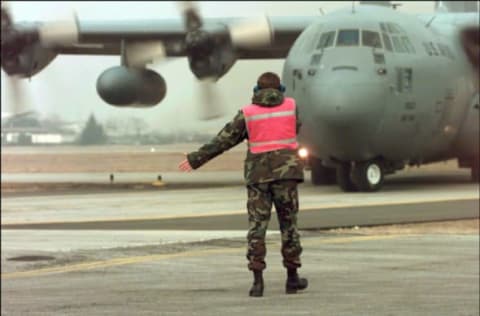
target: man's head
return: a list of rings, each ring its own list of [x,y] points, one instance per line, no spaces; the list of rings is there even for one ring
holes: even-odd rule
[[[280,78],[275,73],[269,72],[265,72],[259,78],[258,77],[257,84],[254,88],[254,93],[256,93],[262,89],[276,89],[283,93],[287,89],[281,83]]]
[[[280,78],[275,73],[271,72],[265,72],[258,78],[257,82],[257,86],[261,89],[265,89],[270,88],[277,89],[280,85]]]

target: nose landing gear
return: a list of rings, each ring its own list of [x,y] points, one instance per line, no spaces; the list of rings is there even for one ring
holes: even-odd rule
[[[372,160],[364,162],[357,162],[350,164],[349,162],[340,164],[337,168],[337,182],[343,191],[348,192],[356,192],[354,191],[369,192],[377,191],[382,187],[384,178],[384,168],[381,162],[377,160]]]
[[[384,176],[384,172],[382,164],[378,161],[372,160],[374,161],[361,162],[355,163],[352,173],[352,180],[355,184],[358,187],[359,191],[368,192],[378,191],[383,184]]]

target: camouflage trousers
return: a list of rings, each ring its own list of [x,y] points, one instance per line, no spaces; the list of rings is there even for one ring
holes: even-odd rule
[[[289,180],[280,180],[275,182],[247,185],[248,198],[247,207],[248,211],[249,227],[247,236],[248,244],[247,257],[249,270],[262,270],[266,268],[265,258],[266,254],[266,250],[265,237],[271,215],[272,204],[275,205],[278,220],[281,233],[283,264],[285,268],[297,268],[301,266],[300,255],[302,252],[302,248],[300,244],[300,238],[297,227],[298,200],[297,181]]]

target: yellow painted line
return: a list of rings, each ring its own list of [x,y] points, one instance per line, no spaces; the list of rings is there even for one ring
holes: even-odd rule
[[[238,210],[219,212],[212,212],[199,214],[197,213],[191,213],[175,215],[151,216],[120,218],[100,218],[89,220],[75,220],[53,221],[35,221],[9,222],[2,219],[2,226],[17,225],[45,225],[68,224],[82,224],[108,222],[122,222],[148,220],[165,220],[172,219],[195,218],[200,218],[218,216],[223,216],[247,214],[246,208],[245,210]],[[449,199],[435,199],[435,198],[419,201],[411,200],[400,202],[395,201],[383,202],[369,202],[356,204],[350,203],[323,204],[318,206],[300,207],[300,212],[324,210],[325,209],[333,209],[349,207],[355,207],[390,206],[398,205],[421,204],[437,202],[450,202],[472,200],[476,199],[476,197],[459,197],[461,198]],[[271,212],[275,212],[274,207]]]
[[[245,247],[229,248],[222,248],[201,250],[189,251],[171,254],[162,254],[119,258],[81,263],[64,266],[45,268],[34,270],[5,273],[0,274],[2,280],[23,278],[49,275],[54,274],[83,271],[132,264],[142,263],[152,261],[160,261],[178,258],[186,258],[198,256],[203,256],[207,255],[233,253],[246,250],[246,244]],[[307,238],[301,241],[303,246],[323,244],[335,244],[377,240],[394,239],[400,237],[410,237],[414,235],[374,235],[372,236],[363,236],[347,237],[331,238],[325,239],[321,238],[311,239]],[[278,242],[273,244],[279,245]]]

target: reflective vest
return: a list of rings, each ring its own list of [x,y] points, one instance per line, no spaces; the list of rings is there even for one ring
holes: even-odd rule
[[[248,142],[251,153],[259,153],[283,149],[290,149],[294,150],[298,148],[298,144],[296,138],[296,107],[294,99],[290,98],[284,98],[284,102],[280,105],[273,107],[264,107],[254,104],[248,105],[242,108],[246,123],[247,130],[249,138]]]

